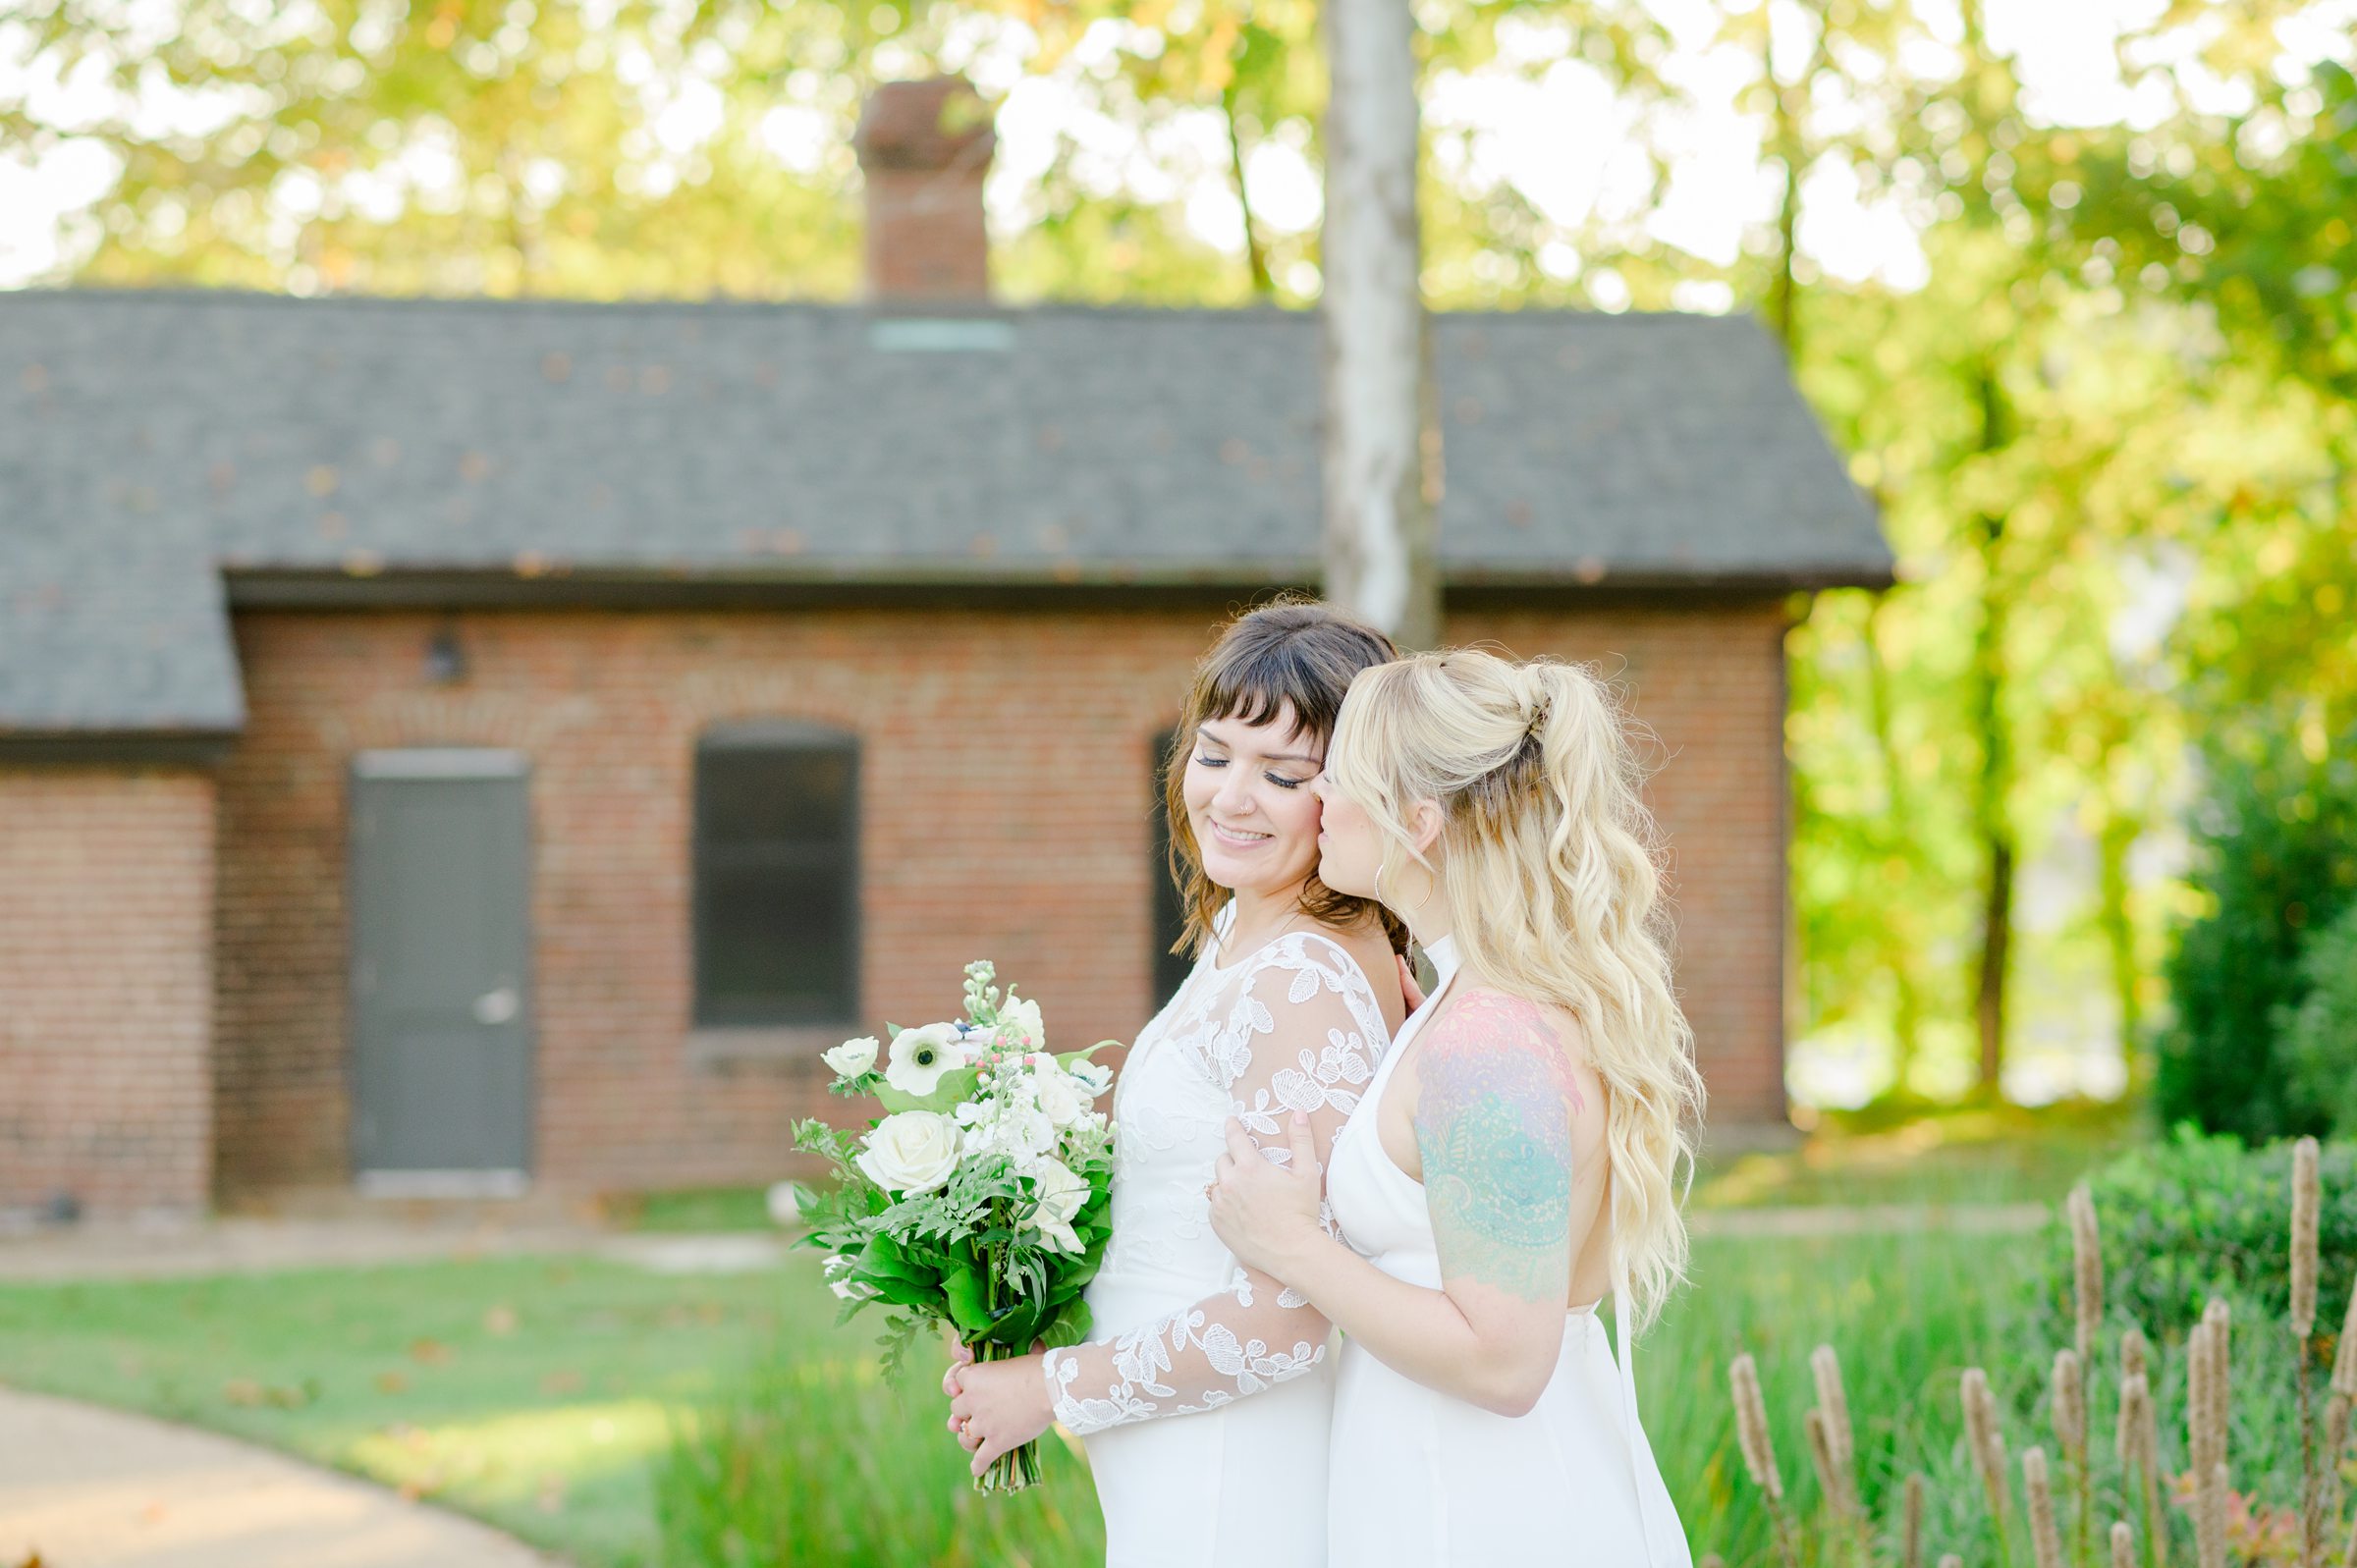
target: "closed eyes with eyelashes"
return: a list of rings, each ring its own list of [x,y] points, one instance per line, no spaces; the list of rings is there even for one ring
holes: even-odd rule
[[[1264,772],[1263,777],[1270,783],[1289,790],[1298,790],[1313,781],[1316,775],[1301,779],[1294,779],[1276,774]],[[1209,757],[1197,752],[1192,760],[1198,765],[1209,768],[1226,768],[1231,759]]]

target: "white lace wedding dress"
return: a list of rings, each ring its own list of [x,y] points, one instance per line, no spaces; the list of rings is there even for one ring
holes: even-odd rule
[[[1625,1291],[1615,1291],[1617,1365],[1593,1306],[1567,1311],[1555,1373],[1532,1412],[1510,1419],[1422,1385],[1394,1371],[1346,1337],[1338,1356],[1328,1517],[1329,1547],[1334,1568],[1517,1568],[1530,1563],[1587,1568],[1689,1568],[1690,1550],[1638,1418]],[[1424,1186],[1401,1170],[1382,1145],[1376,1120],[1384,1090],[1418,1029],[1431,1018],[1458,969],[1453,944],[1445,939],[1427,950],[1441,978],[1429,1000],[1406,1024],[1336,1142],[1328,1167],[1328,1205],[1347,1243],[1388,1274],[1433,1290],[1443,1285]]]
[[[1261,1147],[1283,1157],[1292,1109],[1310,1113],[1322,1157],[1387,1050],[1388,1030],[1368,979],[1342,946],[1319,934],[1294,932],[1221,966],[1212,946],[1172,1000],[1139,1036],[1116,1085],[1112,1234],[1100,1271],[1086,1293],[1098,1341],[1047,1355],[1044,1368],[1058,1420],[1084,1439],[1107,1528],[1107,1568],[1324,1568],[1331,1376],[1328,1321],[1267,1275],[1242,1268],[1211,1230],[1206,1194],[1231,1117],[1239,1117]]]

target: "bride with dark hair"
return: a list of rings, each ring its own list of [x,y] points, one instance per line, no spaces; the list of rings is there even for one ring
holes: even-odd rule
[[[1287,601],[1236,618],[1199,666],[1165,772],[1174,873],[1181,892],[1194,969],[1136,1041],[1116,1084],[1112,1237],[1087,1298],[1099,1339],[1066,1350],[979,1365],[961,1359],[945,1378],[951,1427],[973,1456],[974,1473],[1058,1421],[1085,1441],[1106,1525],[1108,1568],[1203,1568],[1248,1560],[1259,1568],[1324,1568],[1332,1378],[1329,1321],[1310,1301],[1237,1260],[1210,1227],[1207,1191],[1232,1117],[1272,1160],[1290,1160],[1293,1116],[1319,1162],[1373,1076],[1402,1016],[1404,927],[1375,900],[1320,882],[1318,779],[1345,692],[1359,672],[1398,658],[1388,637],[1318,604]]]

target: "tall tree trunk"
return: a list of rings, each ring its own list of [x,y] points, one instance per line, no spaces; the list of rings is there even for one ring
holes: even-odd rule
[[[1430,387],[1428,329],[1419,292],[1420,239],[1416,202],[1418,113],[1412,14],[1400,0],[1327,0],[1322,28],[1330,73],[1322,249],[1325,351],[1323,483],[1325,590],[1332,601],[1386,630],[1408,648],[1430,647],[1439,641],[1441,606],[1433,524],[1440,487],[1437,419]]]
[[[1809,56],[1798,76],[1789,82],[1779,80],[1774,67],[1773,30],[1762,27],[1763,77],[1770,90],[1773,113],[1773,149],[1783,169],[1778,221],[1779,264],[1768,303],[1770,317],[1791,362],[1797,368],[1800,347],[1795,269],[1799,181],[1810,158],[1806,149],[1804,120],[1812,83],[1830,58],[1830,21],[1821,6],[1808,6],[1817,32]]]
[[[2128,857],[2142,826],[2135,815],[2121,805],[2121,788],[2117,778],[2125,746],[2117,741],[2107,751],[2104,822],[2098,838],[2100,920],[2109,950],[2110,974],[2120,1033],[2120,1048],[2131,1085],[2137,1081],[2142,1019],[2134,927],[2128,906],[2129,893]]]
[[[1253,295],[1256,299],[1265,301],[1274,298],[1274,287],[1265,249],[1259,240],[1245,177],[1245,159],[1238,120],[1238,77],[1233,73],[1222,90],[1222,105],[1227,124],[1233,177],[1240,211],[1246,257]]]
[[[1982,919],[1982,939],[1976,990],[1976,1016],[1980,1046],[1978,1087],[1991,1098],[2001,1097],[2006,1027],[2005,1008],[2011,936],[2010,917],[2015,846],[2007,810],[2011,769],[2010,748],[2003,710],[2004,662],[2007,605],[2000,568],[2006,519],[1987,513],[1979,518],[1979,547],[1983,565],[1982,615],[1975,645],[1974,720],[1982,754],[1976,800],[1976,825],[1984,845],[1988,865]],[[1983,365],[1977,384],[1981,408],[1980,452],[1985,455],[2001,450],[2006,439],[2002,395],[1994,365]]]
[[[1881,621],[1891,599],[1881,596],[1870,611],[1864,630],[1870,718],[1884,788],[1885,808],[1881,842],[1887,859],[1909,855],[1915,842],[1914,814],[1902,761],[1897,754],[1888,669],[1881,642]],[[1894,989],[1894,1053],[1893,1091],[1902,1097],[1921,1052],[1922,1001],[1914,967],[1916,953],[1909,945],[1913,924],[1893,918],[1887,928],[1895,939],[1885,947]]]

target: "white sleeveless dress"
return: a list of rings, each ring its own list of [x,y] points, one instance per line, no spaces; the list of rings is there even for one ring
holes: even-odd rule
[[[1345,949],[1321,934],[1289,933],[1223,967],[1208,949],[1175,997],[1139,1036],[1115,1087],[1112,1234],[1100,1271],[1086,1292],[1097,1342],[1047,1354],[1044,1369],[1058,1421],[1084,1440],[1106,1525],[1108,1568],[1325,1568],[1328,1437],[1333,1391],[1329,1323],[1300,1296],[1236,1261],[1211,1229],[1207,1194],[1231,1117],[1239,1117],[1270,1159],[1289,1159],[1288,1119],[1294,1108],[1309,1112],[1322,1157],[1380,1061],[1390,1037],[1371,985]]]
[[[1329,1486],[1329,1551],[1333,1568],[1512,1568],[1524,1564],[1577,1565],[1581,1568],[1690,1568],[1689,1546],[1638,1419],[1625,1291],[1616,1291],[1616,1333],[1622,1350],[1617,1365],[1593,1306],[1567,1312],[1555,1373],[1532,1412],[1508,1419],[1403,1378],[1345,1337],[1339,1353]],[[1410,1039],[1434,1015],[1457,969],[1453,945],[1445,939],[1427,950],[1442,978],[1424,1006],[1408,1021],[1340,1135],[1329,1163],[1328,1202],[1346,1241],[1387,1274],[1429,1289],[1443,1286],[1424,1186],[1400,1170],[1381,1143],[1377,1118],[1383,1093]]]

